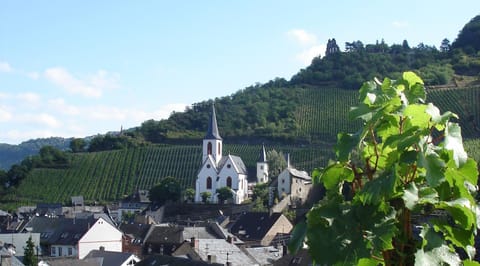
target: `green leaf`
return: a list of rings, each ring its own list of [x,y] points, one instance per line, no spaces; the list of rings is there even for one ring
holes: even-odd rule
[[[306,234],[307,230],[307,225],[305,221],[303,221],[296,224],[291,234],[291,237],[288,244],[288,249],[290,253],[295,254],[302,248]]]
[[[413,72],[409,71],[403,73],[402,78],[407,81],[410,87],[418,83],[423,84],[424,84],[422,79],[417,75]]]
[[[358,261],[357,266],[378,266],[380,264],[384,264],[379,261],[371,258],[363,258]]]
[[[445,134],[444,145],[447,150],[452,150],[454,155],[454,159],[457,167],[459,167],[465,163],[468,157],[464,149],[463,144],[461,133],[461,128],[455,123],[448,123],[445,130]]]
[[[422,238],[422,248],[428,251],[429,250],[440,247],[445,244],[441,234],[435,231],[430,225],[426,224],[424,224],[421,233],[420,231],[420,235]]]
[[[321,182],[320,179],[323,172],[323,169],[316,168],[312,171],[312,175],[313,183],[315,184],[319,184]]]
[[[415,266],[432,266],[443,265],[446,263],[449,265],[460,265],[461,261],[457,253],[451,251],[449,247],[445,245],[440,246],[442,247],[435,248],[429,251],[425,251],[422,249],[418,250],[415,254]]]
[[[427,106],[423,104],[412,104],[410,105],[409,105],[405,108],[404,113],[405,117],[409,117],[406,121],[407,128],[411,127],[427,128],[430,122],[431,116],[426,112]]]
[[[337,158],[339,161],[344,162],[348,161],[350,158],[350,153],[355,146],[357,145],[358,141],[358,136],[350,134],[343,133],[339,133],[337,136],[337,145],[335,146],[335,150]]]
[[[440,110],[434,105],[432,103],[428,103],[428,105],[426,111],[431,117],[432,122],[435,124],[436,129],[440,131],[445,129],[445,125],[450,118],[455,117],[453,118],[457,118],[459,117],[455,114],[449,111],[445,112],[442,116],[440,113]]]
[[[469,260],[465,260],[464,262],[463,260],[463,265],[466,266],[480,266],[480,263],[476,261]]]
[[[416,206],[419,200],[418,191],[417,187],[416,187],[415,183],[412,182],[407,185],[407,186],[402,197],[403,200],[405,205],[409,210],[413,210]]]
[[[455,220],[455,224],[466,230],[470,230],[476,227],[476,218],[475,207],[468,199],[460,198],[455,200],[447,202],[443,202],[438,205],[438,208],[444,209],[452,215]]]
[[[355,197],[363,204],[376,204],[383,200],[388,200],[394,197],[395,193],[395,185],[398,181],[398,177],[395,173],[395,171],[389,171],[374,179],[366,183],[361,191],[358,192]]]
[[[350,120],[358,119],[359,118],[365,121],[370,121],[373,116],[374,112],[368,105],[362,103],[355,107],[352,107],[350,108],[349,117]]]
[[[338,187],[339,183],[345,181],[349,181],[349,182],[353,181],[354,177],[353,171],[349,168],[339,163],[338,163],[331,165],[326,168],[320,179],[323,183],[326,189],[329,190]]]
[[[439,155],[435,153],[432,149],[427,147],[425,150],[418,153],[419,158],[418,159],[419,166],[425,168],[426,172],[426,179],[428,184],[433,187],[437,187],[440,184],[445,180],[445,171],[446,163],[441,159]]]

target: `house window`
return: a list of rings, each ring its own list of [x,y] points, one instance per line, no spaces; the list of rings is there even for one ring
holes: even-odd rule
[[[58,256],[62,256],[62,247],[58,247]]]
[[[260,169],[263,170],[263,166],[260,166]]]
[[[51,247],[51,255],[54,256],[56,255],[56,247]]]
[[[210,142],[208,142],[207,147],[207,154],[210,155],[212,154],[212,143]]]
[[[73,255],[73,251],[72,247],[68,247],[68,256],[72,256]]]
[[[285,182],[284,178],[283,180],[282,178],[281,183],[284,184]]]
[[[211,177],[207,177],[206,186],[207,189],[212,189],[212,178]]]
[[[231,188],[232,186],[232,178],[229,176],[228,175],[226,182],[227,187]]]

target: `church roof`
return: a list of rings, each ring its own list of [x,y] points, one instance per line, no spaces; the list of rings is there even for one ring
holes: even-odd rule
[[[232,162],[234,165],[237,170],[238,168],[238,173],[247,175],[247,169],[242,159],[238,156],[233,155],[229,155],[227,156],[223,156],[218,165],[218,169],[222,169],[225,164],[228,160],[228,158],[231,158]]]
[[[211,112],[209,121],[208,126],[207,133],[205,137],[205,139],[215,139],[222,140],[221,136],[220,135],[218,129],[216,116],[215,109],[214,105],[212,105],[212,112]]]
[[[266,153],[265,148],[264,144],[263,146],[262,144],[262,151],[261,149],[260,155],[258,161],[259,162],[261,162],[266,163],[267,161]]]

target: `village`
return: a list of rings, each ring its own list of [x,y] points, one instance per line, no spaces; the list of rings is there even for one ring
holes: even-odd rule
[[[25,265],[21,262],[26,254],[29,242],[34,246],[33,254],[41,266],[80,265],[123,265],[309,265],[311,259],[305,250],[290,255],[287,246],[295,223],[303,218],[307,210],[304,203],[311,202],[312,179],[308,173],[295,169],[287,157],[287,167],[277,176],[269,177],[268,164],[264,145],[259,153],[255,175],[247,172],[245,165],[240,157],[222,152],[223,140],[218,129],[215,109],[213,105],[202,149],[202,161],[195,184],[195,195],[193,201],[169,202],[159,206],[151,202],[148,190],[138,190],[124,200],[104,205],[87,205],[82,195],[71,195],[71,205],[67,206],[57,203],[40,203],[35,206],[22,206],[14,213],[0,212],[0,247],[1,265]],[[266,183],[269,200],[268,209],[260,211],[252,209],[253,186]],[[228,188],[233,196],[225,202],[218,197],[217,189]],[[286,211],[294,215],[286,217]]]

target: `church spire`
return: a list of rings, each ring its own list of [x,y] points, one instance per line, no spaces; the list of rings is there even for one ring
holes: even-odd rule
[[[265,147],[262,143],[262,151],[261,149],[260,155],[258,161],[259,162],[265,163],[267,162],[266,155]]]
[[[207,133],[205,137],[205,139],[213,139],[222,140],[222,139],[219,133],[218,129],[216,116],[214,104],[212,104],[212,111],[210,115],[210,120],[209,120]]]

